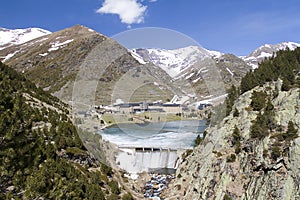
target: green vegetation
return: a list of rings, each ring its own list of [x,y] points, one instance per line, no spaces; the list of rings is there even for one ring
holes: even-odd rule
[[[225,194],[223,198],[223,200],[232,200],[232,199],[229,195]]]
[[[290,143],[290,141],[298,137],[297,132],[298,131],[294,126],[293,122],[288,122],[287,131],[284,131],[285,127],[275,124],[274,119],[275,114],[274,107],[271,100],[278,96],[278,90],[275,89],[270,95],[265,92],[253,91],[251,100],[251,107],[248,111],[254,110],[259,112],[256,119],[252,123],[250,135],[251,139],[257,139],[261,140],[270,135],[272,138],[276,138],[276,142],[272,144],[271,149],[264,149],[263,156],[266,157],[270,155],[273,160],[278,159],[283,154],[283,150],[287,148]],[[281,91],[287,91],[293,88],[300,86],[299,76],[300,68],[300,47],[292,51],[288,49],[277,52],[276,55],[262,62],[258,68],[251,72],[248,72],[241,82],[240,92],[244,93],[252,89],[257,86],[261,86],[268,82],[275,81],[282,79]]]
[[[35,199],[39,198],[52,199],[105,199],[103,188],[104,183],[102,177],[106,175],[110,171],[102,173],[99,171],[91,172],[86,169],[91,166],[97,167],[98,165],[88,154],[79,137],[74,126],[68,116],[68,111],[64,104],[56,98],[36,87],[12,69],[0,63],[0,173],[0,199]],[[6,190],[9,186],[13,190]]]
[[[252,98],[251,104],[250,104],[254,111],[259,111],[263,108],[264,108],[266,100],[267,94],[264,92],[260,92],[254,91],[252,94],[251,100]]]
[[[283,142],[284,141],[288,143],[292,140],[298,137],[298,133],[297,135],[298,130],[294,127],[294,123],[291,121],[290,120],[288,124],[287,131],[285,132],[281,132],[273,136],[275,139],[276,137],[279,142]],[[282,129],[281,127],[280,129]]]
[[[121,191],[120,190],[119,185],[118,187],[118,182],[114,180],[110,181],[108,185],[109,185],[110,188],[112,193],[118,195],[119,195]]]
[[[296,78],[296,74],[300,71],[300,48],[297,48],[293,51],[288,49],[284,50],[281,50],[276,53],[276,57],[274,56],[262,62],[257,69],[252,72],[248,72],[241,82],[241,94],[252,89],[257,86],[265,84],[266,82],[275,81],[279,79],[279,78],[283,80],[282,90],[285,91],[289,90],[292,87],[296,87],[300,85]]]
[[[194,147],[196,147],[200,145],[204,140],[207,134],[207,132],[205,129],[203,132],[203,136],[202,137],[199,135],[198,134],[194,142]]]
[[[199,136],[201,135],[197,135],[197,136],[194,142],[194,147],[195,147],[199,146],[202,140],[204,140]]]
[[[236,155],[234,154],[232,154],[226,157],[226,162],[233,163],[231,162],[235,162],[236,158]]]
[[[193,150],[191,149],[187,149],[186,152],[184,152],[182,156],[182,160],[185,161],[188,156],[192,154]]]
[[[226,107],[226,116],[228,116],[232,110],[232,108],[236,99],[237,99],[240,94],[238,87],[237,89],[233,84],[230,89],[227,91],[228,95],[225,101]]]
[[[271,150],[271,158],[276,161],[278,157],[279,158],[281,155],[281,144],[279,142],[275,142],[272,147]]]
[[[235,128],[232,135],[233,138],[232,143],[235,147],[235,153],[238,154],[240,153],[241,149],[241,136],[240,131],[235,125]]]
[[[239,110],[238,112],[237,108],[234,109],[233,117],[239,117]]]
[[[287,132],[284,134],[284,138],[287,139],[294,139],[299,136],[297,134],[298,130],[294,127],[294,123],[291,121],[289,121],[288,126]]]
[[[251,135],[250,133],[251,138],[255,138],[262,139],[267,136],[268,136],[270,132],[274,130],[276,127],[274,122],[274,118],[275,114],[274,111],[274,107],[270,100],[266,101],[268,102],[263,104],[258,103],[258,101],[257,99],[261,99],[259,101],[263,101],[265,102],[266,95],[262,98],[260,97],[255,100],[253,100],[257,103],[253,103],[256,105],[256,110],[259,110],[260,112],[257,116],[256,121],[255,119],[252,123],[251,130]],[[264,108],[261,107],[261,105],[264,107]],[[263,94],[260,95],[263,96]],[[263,110],[261,111],[262,108]]]
[[[250,133],[251,138],[255,138],[262,139],[268,135],[269,134],[269,130],[266,124],[266,116],[260,113],[257,116],[256,121],[255,119],[252,123],[251,130],[251,135]]]
[[[129,193],[127,193],[123,195],[122,200],[134,200],[131,194]]]

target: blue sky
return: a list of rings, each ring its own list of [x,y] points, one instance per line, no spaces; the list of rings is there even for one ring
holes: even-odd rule
[[[186,35],[192,38],[205,48],[238,55],[246,55],[258,47],[266,43],[273,44],[286,41],[291,41],[300,43],[300,0],[288,0],[284,1],[278,0],[104,0],[10,0],[1,2],[0,13],[0,27],[13,29],[14,28],[40,27],[54,32],[77,24],[81,24],[91,28],[107,36],[112,36],[121,32],[146,27],[159,27],[174,30]]]

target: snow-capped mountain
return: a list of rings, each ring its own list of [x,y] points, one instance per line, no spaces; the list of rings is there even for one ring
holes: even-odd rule
[[[280,50],[285,50],[283,49],[289,48],[290,50],[294,50],[295,48],[300,47],[300,44],[293,42],[282,42],[284,43],[274,44],[276,45],[270,44],[266,44],[260,47],[247,56],[241,58],[245,60],[245,62],[249,65],[254,69],[258,67],[258,64],[266,58],[270,57],[275,53]]]
[[[43,29],[37,28],[16,29],[14,29],[12,30],[4,28],[0,28],[0,50],[11,46],[21,44],[34,39],[51,33],[52,32]]]
[[[200,47],[196,46],[189,46],[187,47],[172,50],[158,49],[148,48],[150,49],[135,49],[131,50],[131,54],[142,64],[145,63],[150,62],[157,66],[158,66],[168,73],[173,78],[197,62],[209,57],[219,57],[224,54],[216,51],[210,51]]]
[[[242,59],[230,54],[224,54],[220,52],[207,50],[198,46],[189,46],[183,48],[171,50],[159,49],[135,49],[131,50],[132,56],[142,64],[147,63],[152,63],[165,71],[172,79],[172,83],[180,88],[186,96],[192,96],[193,99],[203,100],[208,96],[211,98],[215,98],[223,95],[226,93],[226,89],[233,84],[237,85],[241,79],[251,68]],[[212,90],[208,90],[207,84],[209,85]]]

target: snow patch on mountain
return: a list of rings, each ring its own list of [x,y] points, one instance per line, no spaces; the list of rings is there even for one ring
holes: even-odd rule
[[[3,62],[5,62],[11,58],[17,53],[20,51],[16,51],[12,53],[10,53],[7,55],[5,57],[2,61]]]
[[[141,64],[145,64],[148,62],[145,62],[143,58],[138,54],[137,54],[135,49],[131,49],[133,50],[130,50],[131,55]]]
[[[24,43],[37,38],[51,33],[52,32],[43,29],[37,28],[16,29],[14,29],[12,30],[4,28],[0,28],[0,50],[3,49],[4,49],[13,45],[23,44]]]
[[[69,43],[70,43],[75,39],[69,39],[71,40],[67,40],[63,42],[57,41],[56,41],[53,43],[51,43],[51,48],[48,49],[48,52],[55,51],[65,46]]]
[[[230,76],[234,76],[234,74],[230,69],[226,67],[226,70],[232,75]]]
[[[43,53],[39,54],[40,56],[44,57],[48,55],[48,53]]]

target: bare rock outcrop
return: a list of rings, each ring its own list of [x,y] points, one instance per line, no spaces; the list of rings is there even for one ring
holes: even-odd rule
[[[186,158],[177,171],[177,177],[170,187],[166,199],[235,199],[300,199],[300,140],[299,136],[300,120],[300,91],[298,87],[286,92],[280,91],[280,80],[276,83],[272,83],[268,84],[263,87],[257,87],[241,95],[235,103],[234,108],[239,112],[237,117],[233,110],[218,126],[208,128],[208,133],[202,145],[195,148],[192,154]],[[257,138],[253,137],[252,128],[254,121],[258,119],[259,111],[256,111],[251,108],[251,97],[254,91],[264,91],[274,106],[273,111],[274,115],[272,119],[274,129],[268,131],[268,136]],[[240,131],[240,145],[239,150],[233,140],[233,133],[236,128]],[[293,124],[296,132],[292,137],[284,135],[288,130],[289,123]]]

